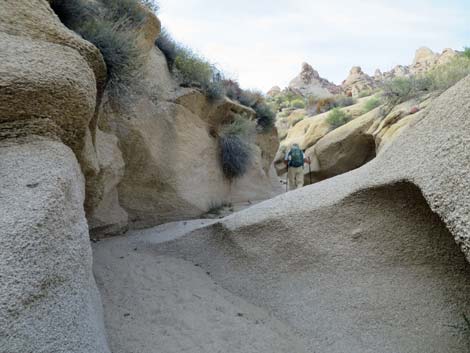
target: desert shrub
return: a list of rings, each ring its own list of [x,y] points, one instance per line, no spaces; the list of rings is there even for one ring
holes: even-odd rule
[[[296,109],[301,109],[305,108],[306,105],[305,104],[304,99],[298,98],[291,102],[291,106]]]
[[[327,121],[333,130],[347,123],[351,120],[351,117],[344,112],[338,108],[334,108],[328,115],[326,122]]]
[[[119,22],[126,18],[129,22],[129,26],[130,25],[137,27],[141,26],[145,21],[147,16],[146,10],[140,5],[151,5],[154,1],[127,0],[100,0],[106,9],[106,18],[111,22]]]
[[[190,49],[180,44],[174,40],[166,29],[163,29],[160,35],[154,43],[162,52],[165,55],[169,69],[180,82],[183,85],[197,87],[201,88],[209,99],[213,101],[217,101],[225,96],[224,78],[220,70],[214,65],[207,60]]]
[[[375,91],[369,90],[365,90],[360,92],[359,91],[358,98],[363,98],[371,96],[374,92]]]
[[[326,112],[334,108],[335,107],[334,100],[333,98],[325,98],[318,100],[316,107],[316,111],[318,114]]]
[[[137,22],[145,19],[145,12],[136,0],[103,1],[104,8],[100,9],[94,4],[80,0],[56,0],[52,4],[54,10],[66,26],[80,34],[85,39],[94,44],[102,53],[108,71],[107,84],[111,95],[125,94],[131,82],[138,77],[143,60],[143,54],[138,46],[139,36],[134,29]],[[122,9],[116,5],[124,5]]]
[[[256,134],[256,124],[243,116],[237,116],[233,122],[223,127],[219,135],[219,143],[222,169],[225,176],[230,180],[243,176],[248,169],[252,161],[253,155],[253,149],[251,144],[254,134]]]
[[[334,97],[334,106],[337,107],[347,107],[352,105],[355,104],[355,101],[353,97],[343,95],[339,95]]]
[[[173,67],[176,72],[176,75],[182,84],[190,86],[199,86],[210,100],[215,101],[221,99],[226,94],[222,83],[223,79],[222,75],[218,69],[212,64],[188,48],[177,45],[176,56],[174,60]]]
[[[385,81],[383,85],[383,91],[382,95],[385,102],[389,104],[397,104],[405,101],[413,96],[414,92],[413,83],[411,78],[405,77],[398,77],[391,80]]]
[[[462,54],[465,58],[470,59],[470,47],[465,47],[463,52],[462,53]]]
[[[229,79],[223,81],[223,85],[227,96],[228,97],[233,100],[239,100],[240,95],[242,91],[237,81]]]
[[[178,45],[165,28],[163,28],[160,34],[155,43],[155,44],[162,52],[166,58],[168,67],[172,72],[174,65],[178,52]]]
[[[253,108],[255,110],[256,114],[256,121],[258,126],[261,130],[263,132],[269,132],[274,127],[275,119],[275,114],[270,108],[263,100],[262,102],[258,102]]]
[[[242,91],[239,96],[239,102],[243,105],[244,105],[248,107],[253,107],[260,102],[264,101],[263,95],[262,93],[258,91],[248,90],[242,90]]]
[[[380,99],[376,97],[372,97],[364,104],[363,111],[364,114],[371,111],[381,105],[381,101]]]
[[[426,77],[430,82],[430,88],[433,90],[445,90],[456,84],[456,83],[470,74],[470,58],[464,54],[455,58],[453,58],[450,62],[436,67],[427,74]]]
[[[316,114],[316,108],[318,100],[319,99],[315,96],[311,95],[306,98],[306,108],[309,112],[313,110]]]

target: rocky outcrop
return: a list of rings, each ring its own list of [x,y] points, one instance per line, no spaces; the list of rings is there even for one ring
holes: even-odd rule
[[[177,257],[201,266],[216,281],[236,295],[270,311],[300,334],[298,342],[305,345],[307,351],[319,351],[332,353],[373,351],[390,353],[400,351],[465,352],[468,346],[466,315],[470,302],[470,267],[464,256],[470,259],[470,213],[468,209],[470,193],[466,183],[470,160],[466,145],[469,122],[467,116],[470,109],[470,78],[466,78],[431,104],[426,118],[402,133],[374,161],[359,169],[257,205],[172,242],[157,244],[150,234],[141,239],[140,247],[151,246],[154,255]]]
[[[379,117],[380,113],[379,108],[356,119],[349,123],[338,128],[324,136],[313,146],[306,151],[306,156],[311,158],[313,162],[311,170],[315,179],[320,180],[332,177],[355,169],[362,166],[371,160],[376,157],[376,146],[374,138],[368,131],[371,126]]]
[[[336,94],[340,93],[341,89],[339,87],[325,79],[320,77],[319,73],[308,63],[303,63],[301,71],[299,75],[290,82],[288,88],[296,92],[298,92],[305,97],[310,96],[314,96],[320,98],[326,98]]]
[[[92,261],[87,222],[83,206],[85,194],[85,182],[78,163],[72,151],[60,142],[45,138],[28,137],[19,139],[11,139],[0,141],[0,188],[1,192],[0,213],[0,342],[0,352],[14,352],[109,353],[105,337],[100,299],[92,272]]]
[[[0,241],[2,245],[0,275],[2,286],[0,302],[0,352],[22,352],[44,350],[63,352],[108,352],[100,311],[101,307],[91,268],[91,255],[87,222],[84,211],[85,181],[76,158],[80,158],[83,166],[97,158],[93,147],[87,151],[87,141],[93,141],[98,93],[103,87],[106,71],[101,55],[96,48],[65,28],[53,14],[47,1],[2,1],[0,15],[0,119],[0,175],[2,192]],[[86,161],[80,157],[85,154],[90,158]]]
[[[271,179],[269,167],[274,153],[268,151],[274,148],[261,143],[254,149],[255,157],[248,173],[242,178],[231,183],[224,177],[220,162],[217,132],[223,124],[230,122],[237,113],[253,117],[255,113],[250,109],[228,99],[213,103],[197,90],[179,87],[170,75],[165,58],[158,48],[152,48],[143,70],[145,79],[130,90],[131,98],[122,96],[122,104],[117,100],[105,100],[99,126],[104,130],[117,136],[125,165],[124,174],[118,185],[119,204],[128,214],[131,227],[146,227],[167,222],[197,217],[203,214],[212,207],[225,203],[232,203],[270,198],[280,191]],[[278,144],[270,138],[276,150]]]
[[[345,93],[347,95],[354,97],[358,97],[361,92],[367,91],[371,91],[376,88],[376,84],[373,78],[363,72],[361,67],[353,67],[350,71],[349,75],[342,85],[342,89]]]
[[[281,94],[282,91],[280,87],[279,86],[275,86],[273,87],[267,92],[267,96],[270,97],[274,97],[280,94]]]

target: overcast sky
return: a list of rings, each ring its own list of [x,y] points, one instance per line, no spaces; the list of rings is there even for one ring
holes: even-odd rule
[[[304,0],[159,0],[162,25],[168,29],[175,39],[191,47],[221,68],[230,76],[237,78],[243,88],[256,88],[265,91],[275,85],[283,87],[299,73],[302,62],[306,61],[319,71],[320,75],[336,83],[345,79],[351,67],[358,65],[371,75],[376,69],[388,70],[397,64],[410,64],[417,48],[424,45],[438,52],[448,47],[460,50],[465,46],[470,46],[470,0]]]

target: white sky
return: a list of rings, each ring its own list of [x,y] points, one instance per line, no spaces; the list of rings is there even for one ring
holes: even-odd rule
[[[449,47],[459,50],[470,45],[470,0],[419,0],[415,1],[395,0],[292,0],[288,1],[274,0],[159,0],[160,8],[159,18],[175,39],[192,48],[217,65],[229,76],[236,78],[244,88],[256,88],[265,91],[275,85],[283,87],[300,72],[301,63],[307,61],[324,77],[336,83],[345,79],[351,67],[358,65],[371,75],[378,67],[384,71],[398,64],[410,64],[418,47],[427,46],[438,52]]]

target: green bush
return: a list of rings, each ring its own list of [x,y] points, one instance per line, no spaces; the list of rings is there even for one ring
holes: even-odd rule
[[[197,87],[201,88],[210,100],[215,101],[222,99],[225,95],[225,91],[223,75],[215,66],[189,48],[177,43],[171,36],[165,28],[156,40],[155,44],[162,52],[165,55],[169,69],[183,85]]]
[[[364,114],[369,112],[373,110],[381,105],[381,101],[380,99],[376,97],[372,97],[364,104],[363,111]]]
[[[51,5],[65,25],[78,33],[85,39],[94,44],[101,52],[107,67],[108,74],[107,79],[107,86],[111,95],[118,95],[124,93],[128,88],[132,81],[138,78],[143,61],[143,54],[138,46],[139,36],[134,29],[137,22],[142,21],[145,17],[145,12],[136,0],[121,0],[117,1],[103,0],[104,8],[100,9],[93,3],[86,2],[82,0],[55,0]],[[117,5],[123,5],[122,9]]]
[[[328,122],[332,129],[335,129],[347,123],[351,120],[351,117],[344,112],[338,108],[334,108],[328,115],[327,119],[325,120]]]
[[[290,103],[293,108],[298,109],[304,109],[306,105],[305,104],[304,99],[299,98],[294,100]]]
[[[271,131],[274,126],[275,120],[275,114],[265,102],[264,101],[256,104],[253,108],[255,110],[256,114],[256,121],[258,126],[262,131],[263,132],[267,132]]]
[[[249,168],[253,158],[253,150],[251,143],[256,132],[256,124],[243,116],[237,116],[233,122],[223,127],[219,136],[219,143],[222,169],[225,176],[230,180],[243,176]]]
[[[470,59],[470,47],[465,47],[463,52],[462,54],[465,58]]]
[[[470,58],[463,54],[463,55],[453,58],[450,62],[436,67],[427,74],[426,77],[430,82],[430,86],[432,90],[445,90],[456,84],[456,83],[470,74]]]
[[[389,104],[397,104],[405,101],[413,97],[415,92],[412,78],[404,77],[399,77],[388,81],[384,82],[382,95],[385,102]]]

